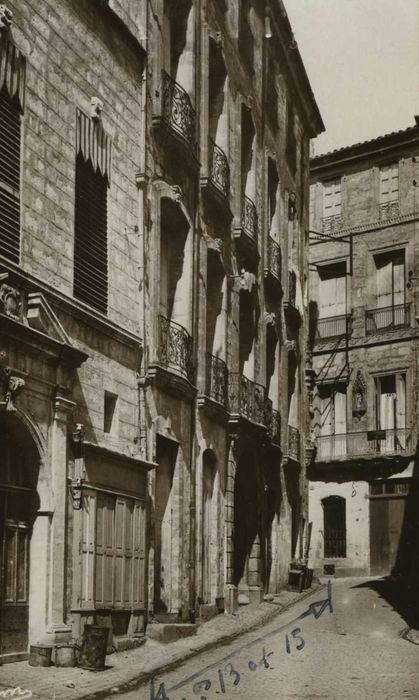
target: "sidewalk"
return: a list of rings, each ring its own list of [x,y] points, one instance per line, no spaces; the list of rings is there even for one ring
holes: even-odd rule
[[[33,697],[45,700],[72,700],[91,697],[99,698],[133,689],[148,681],[153,675],[159,675],[189,658],[213,647],[227,642],[250,630],[265,624],[294,604],[307,597],[324,586],[313,584],[312,588],[302,593],[298,593],[285,590],[275,596],[273,602],[264,602],[259,605],[249,605],[241,607],[236,615],[220,615],[199,627],[196,636],[178,640],[170,644],[165,644],[149,639],[140,648],[110,655],[106,659],[107,669],[101,672],[93,672],[77,668],[31,667],[27,661],[0,666],[0,698],[2,690],[18,688],[31,691]],[[145,686],[138,694],[139,700],[148,699],[148,691]]]

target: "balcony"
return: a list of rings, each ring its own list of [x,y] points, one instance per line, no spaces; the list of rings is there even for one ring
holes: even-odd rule
[[[321,219],[321,225],[322,233],[329,236],[338,236],[342,229],[342,218],[340,214],[331,216],[325,217]]]
[[[298,327],[301,323],[302,318],[296,302],[297,294],[297,278],[296,273],[292,270],[288,270],[288,299],[283,302],[285,315],[288,322],[293,326]]]
[[[350,335],[351,331],[351,314],[343,315],[317,319],[316,323],[316,327],[315,340],[318,341],[328,339],[346,337]]]
[[[399,202],[396,200],[394,201],[388,202],[380,204],[379,213],[379,220],[382,221],[399,218],[400,214]]]
[[[281,417],[279,411],[272,408],[272,402],[269,398],[266,403],[266,409],[265,422],[267,431],[267,435],[273,445],[280,446],[281,440]]]
[[[281,249],[278,243],[270,236],[268,236],[264,274],[266,286],[272,294],[279,294],[281,291]]]
[[[239,250],[239,254],[242,259],[249,259],[254,261],[255,257],[259,257],[258,252],[258,219],[256,207],[254,203],[248,196],[243,193],[241,200],[241,206],[240,223],[239,227],[235,228],[234,234]]]
[[[410,327],[410,304],[403,304],[393,306],[373,309],[365,311],[366,331],[366,335],[370,335],[400,328],[406,328]]]
[[[236,372],[229,374],[229,410],[230,414],[234,414],[246,419],[250,422],[264,426],[266,419],[266,407],[265,388],[261,385]]]
[[[327,462],[348,459],[355,457],[376,457],[388,455],[408,454],[414,451],[415,447],[412,440],[410,430],[406,429],[383,430],[356,432],[332,435],[318,436],[316,440],[317,451],[316,456],[316,462]]]
[[[201,178],[201,185],[203,192],[207,198],[207,203],[214,206],[223,213],[231,218],[231,213],[229,204],[230,186],[230,170],[227,157],[223,150],[210,138],[209,141],[208,164],[208,176]]]
[[[193,343],[192,338],[186,329],[178,323],[170,320],[163,316],[159,316],[157,359],[157,363],[166,370],[173,372],[187,380],[192,384],[194,380],[193,355]]]
[[[166,134],[172,138],[168,139],[164,138],[164,146],[169,148],[172,147],[178,150],[177,146],[181,146],[181,150],[178,154],[184,153],[191,155],[196,163],[196,152],[197,148],[196,129],[196,114],[188,94],[181,85],[180,85],[164,71],[162,71],[162,82],[161,89],[162,93],[161,110],[161,115],[153,117],[153,125],[156,127],[163,127]]]
[[[298,462],[300,461],[300,433],[298,429],[292,426],[288,426],[288,456],[294,460]]]
[[[207,352],[206,359],[205,392],[205,396],[221,405],[223,408],[227,408],[228,390],[228,371],[226,363],[222,359]]]

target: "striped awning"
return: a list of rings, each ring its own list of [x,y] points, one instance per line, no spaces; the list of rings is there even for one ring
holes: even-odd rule
[[[17,48],[4,33],[0,33],[0,90],[6,89],[10,98],[16,100],[19,104],[22,113],[24,109],[25,80],[26,62],[25,58]]]
[[[90,160],[94,169],[99,171],[103,176],[107,178],[108,184],[110,183],[111,165],[111,143],[110,139],[105,132],[100,121],[93,120],[84,114],[81,110],[77,109],[77,119],[76,144],[77,154],[81,154],[86,162]]]

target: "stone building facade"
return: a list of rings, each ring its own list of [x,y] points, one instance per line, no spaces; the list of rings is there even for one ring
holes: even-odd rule
[[[312,408],[312,424],[316,442],[316,458],[309,471],[309,518],[313,525],[311,551],[313,566],[319,572],[340,575],[405,575],[413,572],[418,563],[417,490],[417,438],[418,392],[417,377],[418,345],[417,316],[418,238],[419,124],[407,129],[313,158],[311,162],[310,305],[311,335],[316,385]]]
[[[112,626],[114,638],[141,635],[150,619],[184,619],[202,603],[233,610],[240,592],[255,600],[283,585],[307,515],[304,435],[309,427],[305,386],[306,354],[309,141],[323,126],[281,2],[135,2],[76,0],[16,1],[0,11],[0,343],[3,383],[0,416],[0,529],[3,551],[0,599],[0,658],[3,663],[25,657],[29,643],[54,643],[78,636],[89,621]]]

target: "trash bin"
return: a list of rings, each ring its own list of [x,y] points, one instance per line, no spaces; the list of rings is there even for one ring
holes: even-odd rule
[[[109,628],[89,624],[85,624],[78,662],[78,666],[86,669],[95,671],[104,670],[108,638]]]
[[[55,665],[58,667],[75,667],[75,645],[70,643],[63,643],[56,646],[56,650]]]
[[[52,664],[51,655],[52,657],[52,646],[44,644],[39,644],[35,645],[31,645],[30,650],[28,663],[32,666],[45,667],[51,666]]]

